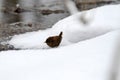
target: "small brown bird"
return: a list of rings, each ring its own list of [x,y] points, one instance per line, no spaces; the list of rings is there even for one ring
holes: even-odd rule
[[[54,47],[60,46],[59,45],[62,39],[62,36],[63,32],[59,32],[61,33],[57,36],[52,36],[47,38],[45,42],[48,46],[53,48]]]

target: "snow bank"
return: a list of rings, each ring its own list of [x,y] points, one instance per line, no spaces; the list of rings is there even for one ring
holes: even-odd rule
[[[115,29],[119,29],[120,27],[120,14],[119,16],[120,12],[120,4],[116,5],[110,5],[104,6],[89,10],[81,12],[78,13],[62,20],[57,23],[53,26],[53,30],[54,29],[57,31],[55,32],[63,31],[65,38],[71,42],[78,42],[82,40],[88,39],[93,37],[98,36],[105,33]],[[85,18],[89,20],[91,22],[87,25],[85,25],[81,22],[83,21],[80,21],[80,17],[84,15],[82,14],[85,14]]]
[[[11,51],[0,52],[0,80],[108,80],[109,76],[109,72],[113,56],[114,49],[117,37],[119,36],[120,31],[115,31],[106,34],[102,36],[96,37],[96,38],[84,41],[78,43],[73,45],[50,49],[42,50],[29,50]],[[31,33],[31,37],[33,36]]]
[[[61,46],[79,42],[80,41],[92,38],[106,33],[113,30],[118,29],[119,29],[120,25],[120,4],[116,4],[118,5],[110,5],[97,8],[82,12],[80,12],[76,14],[66,18],[56,23],[52,28],[45,30],[40,30],[37,32],[33,32],[20,35],[15,35],[9,43],[9,44],[13,45],[17,48],[21,48],[23,49],[30,48],[28,49],[39,48],[50,48],[44,43],[47,37],[54,35],[58,35],[62,30],[63,32],[63,39],[61,43]],[[80,18],[83,14],[84,12],[85,14],[85,18],[89,20],[91,22],[87,25],[84,25],[80,20]]]

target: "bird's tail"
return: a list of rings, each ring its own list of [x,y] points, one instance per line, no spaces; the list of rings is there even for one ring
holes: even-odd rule
[[[62,37],[63,32],[60,32],[59,36]]]

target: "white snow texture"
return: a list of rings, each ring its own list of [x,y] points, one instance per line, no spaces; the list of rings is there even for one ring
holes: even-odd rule
[[[30,32],[23,34],[14,36],[9,43],[9,44],[14,45],[16,48],[27,49],[29,50],[24,50],[4,51],[0,52],[0,80],[109,80],[111,72],[112,62],[116,45],[117,40],[120,35],[120,30],[118,30],[120,26],[120,4],[116,5],[110,5],[97,8],[89,10],[84,12],[80,12],[64,19],[55,24],[52,28],[45,30],[40,30],[36,32]],[[63,39],[59,47],[58,48],[44,49],[42,48],[50,48],[44,43],[47,37],[57,35],[62,31],[63,31]],[[85,19],[90,20],[90,23],[86,25],[81,22],[80,19],[82,13],[86,13]]]

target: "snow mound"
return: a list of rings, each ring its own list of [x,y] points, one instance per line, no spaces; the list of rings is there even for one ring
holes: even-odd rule
[[[74,15],[68,17],[62,20],[61,20],[54,25],[53,26],[52,28],[45,30],[40,30],[37,32],[31,32],[19,35],[14,36],[10,41],[9,44],[14,45],[16,49],[17,48],[21,48],[24,49],[29,48],[33,49],[34,48],[49,48],[44,42],[49,36],[53,36],[58,35],[62,30],[63,32],[63,38],[60,46],[63,46],[75,43],[88,39],[93,38],[97,36],[102,35],[110,31],[112,31],[120,28],[120,4],[116,4],[118,5],[110,5],[97,8],[86,11],[80,12]],[[84,25],[80,19],[80,18],[85,12],[85,15],[86,19],[90,20],[90,23],[88,25]]]
[[[114,54],[115,44],[118,37],[119,35],[120,37],[120,31],[113,31],[101,36],[88,40],[80,42],[76,44],[59,48],[48,49],[44,50],[30,50],[10,51],[6,51],[0,52],[0,80],[108,80],[110,73],[111,66]]]

